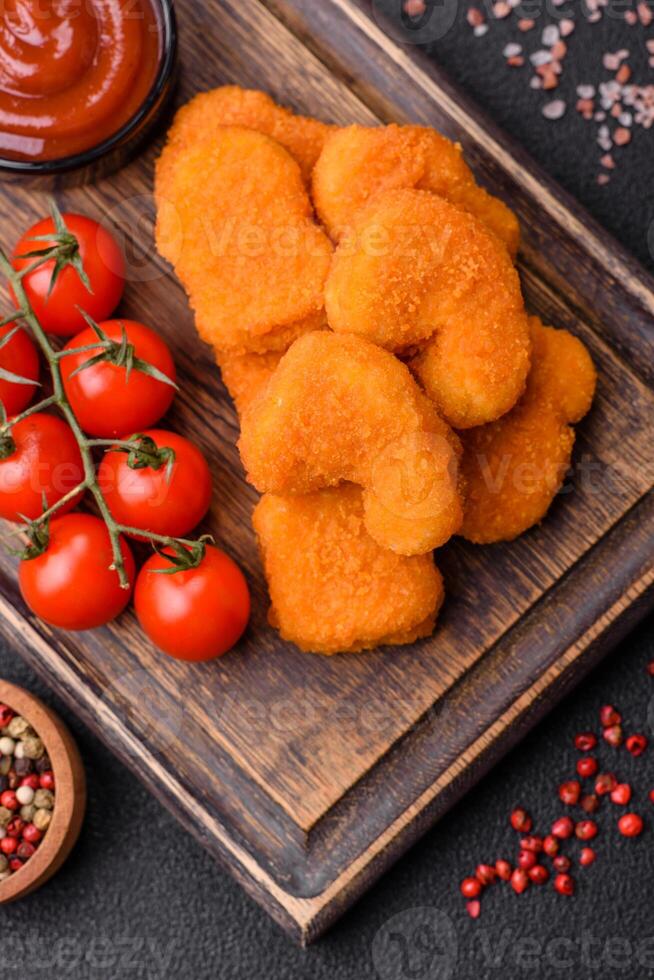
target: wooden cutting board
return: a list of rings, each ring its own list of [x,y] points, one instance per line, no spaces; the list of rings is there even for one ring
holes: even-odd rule
[[[282,102],[335,123],[419,120],[461,141],[479,179],[508,201],[521,217],[524,238],[520,267],[528,305],[550,323],[573,330],[589,345],[599,371],[599,390],[592,413],[579,429],[573,475],[543,525],[511,545],[477,548],[456,540],[438,557],[447,582],[448,601],[435,637],[409,648],[331,658],[304,655],[281,641],[266,624],[267,596],[249,520],[256,495],[245,483],[236,451],[237,421],[209,352],[196,337],[183,292],[152,248],[152,166],[157,147],[102,184],[59,194],[59,206],[100,216],[122,236],[131,268],[123,314],[144,320],[165,333],[176,354],[182,386],[169,424],[195,439],[212,459],[216,496],[208,527],[243,565],[253,588],[252,626],[239,648],[214,665],[174,663],[148,646],[130,613],[110,628],[82,635],[53,632],[28,614],[18,594],[12,560],[0,558],[1,630],[27,660],[274,917],[303,943],[316,938],[653,605],[648,587],[654,577],[654,510],[652,280],[509,140],[495,129],[413,49],[400,47],[352,0],[178,0],[182,63],[180,102],[198,90],[228,82],[265,89]],[[43,195],[5,184],[0,190],[0,241],[5,248],[46,207]]]

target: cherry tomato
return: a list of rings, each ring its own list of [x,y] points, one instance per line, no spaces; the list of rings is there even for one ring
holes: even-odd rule
[[[203,661],[212,659],[223,654],[234,646],[245,630],[250,615],[250,599],[248,587],[242,572],[232,559],[219,549],[208,545],[199,567],[163,575],[158,570],[171,568],[166,558],[155,554],[145,563],[138,576],[135,589],[135,610],[142,628],[151,641],[166,653],[175,658],[188,661]]]
[[[151,427],[166,413],[174,397],[175,387],[133,368],[128,379],[126,367],[104,362],[92,365],[71,377],[74,371],[98,352],[91,351],[62,358],[61,365],[65,392],[81,426],[88,433],[103,438],[112,438]],[[104,321],[100,326],[111,340],[120,342],[122,337],[121,323],[124,327],[129,341],[134,347],[134,356],[152,365],[174,382],[176,375],[173,359],[165,341],[149,327],[135,321],[123,320]],[[69,341],[65,349],[71,350],[93,344],[98,339],[92,329],[88,328]]]
[[[125,266],[123,254],[112,235],[100,223],[81,215],[71,213],[62,215],[66,228],[77,244],[71,243],[71,250],[78,255],[93,292],[88,290],[74,265],[70,262],[62,268],[50,293],[51,278],[55,265],[53,258],[23,277],[23,286],[29,301],[44,330],[59,336],[72,336],[87,325],[77,306],[85,311],[96,321],[108,319],[118,305],[124,288]],[[17,243],[12,262],[15,269],[20,270],[34,262],[35,258],[20,258],[28,253],[54,246],[56,241],[32,241],[33,237],[57,233],[53,218],[47,218],[32,226]]]
[[[34,614],[53,626],[70,630],[86,630],[106,624],[120,614],[127,604],[132,590],[121,588],[116,571],[111,568],[113,557],[108,530],[102,520],[92,515],[77,513],[54,519],[50,524],[48,544],[44,553],[35,558],[21,561],[19,572],[19,583],[23,598]],[[129,546],[121,539],[121,550],[129,583],[134,581],[135,565]]]
[[[98,468],[98,481],[114,519],[121,524],[173,537],[182,537],[196,527],[205,515],[211,502],[211,474],[204,456],[190,441],[172,432],[156,429],[142,433],[160,449],[171,450],[174,455],[170,468],[163,458],[158,469],[149,466],[132,468],[129,455],[119,451],[108,451]]]
[[[0,516],[10,521],[20,521],[23,516],[33,520],[43,513],[43,494],[49,508],[84,480],[84,468],[77,442],[69,426],[60,418],[43,413],[37,413],[16,423],[11,429],[9,435],[16,449],[0,461]],[[61,515],[74,508],[82,497],[80,493],[61,508]]]
[[[37,348],[24,329],[19,329],[7,343],[0,347],[0,368],[24,378],[29,378],[35,382],[39,379],[40,366]],[[7,415],[17,415],[32,401],[37,385],[16,383],[0,378],[0,400],[3,404]],[[0,341],[15,329],[16,324],[12,323],[0,328]]]

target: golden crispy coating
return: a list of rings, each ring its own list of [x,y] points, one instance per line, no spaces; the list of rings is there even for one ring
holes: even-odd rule
[[[293,642],[304,651],[327,654],[358,651],[386,644],[407,644],[431,633],[444,596],[442,578],[434,565],[432,554],[404,557],[380,547],[366,531],[361,489],[351,484],[294,497],[264,495],[254,512],[253,523],[258,537],[272,602],[269,619],[284,639]]]
[[[331,258],[331,243],[313,221],[311,207],[297,164],[279,143],[250,129],[219,126],[211,136],[168,143],[156,165],[155,196],[158,210],[156,234],[158,249],[173,265],[187,291],[196,316],[196,326],[203,339],[222,350],[242,352],[286,349],[295,337],[316,325],[322,317],[324,286]]]
[[[543,518],[562,483],[570,463],[575,434],[569,423],[578,422],[589,410],[595,390],[596,373],[587,350],[579,340],[566,331],[543,326],[536,316],[530,320],[533,344],[532,365],[525,393],[514,409],[507,415],[493,423],[461,433],[464,448],[463,467],[468,490],[462,535],[476,544],[513,539]]]
[[[299,338],[282,358],[270,381],[243,416],[240,450],[249,478],[259,491],[280,494],[302,494],[348,481],[364,487],[365,525],[378,544],[404,555],[424,553],[444,543],[459,528],[462,512],[458,484],[459,442],[420,390],[406,367],[393,356],[360,337],[317,331]]]
[[[269,381],[284,353],[273,351],[262,354],[237,354],[216,350],[215,354],[217,363],[220,369],[223,382],[234,402],[238,415],[242,416],[246,410]]]
[[[431,193],[413,190],[395,190],[380,195],[358,213],[351,236],[341,242],[335,253],[325,295],[328,320],[333,330],[361,335],[390,350],[399,352],[418,344],[422,351],[410,364],[443,417],[456,428],[468,428],[496,419],[512,408],[523,391],[529,364],[529,331],[517,274],[504,247],[478,219]]]
[[[225,86],[197,95],[177,112],[168,139],[177,140],[183,144],[214,135],[219,126],[237,126],[255,130],[271,137],[284,146],[300,166],[304,180],[308,182],[313,168],[322,150],[325,140],[333,128],[315,119],[296,115],[287,109],[279,106],[265,92],[243,89],[236,86]]]
[[[392,189],[413,188],[435,193],[475,215],[504,242],[514,259],[519,243],[519,226],[515,216],[504,203],[477,185],[471,171],[463,159],[461,148],[432,129],[418,126],[400,126],[393,124],[374,128],[355,125],[334,131],[328,136],[312,176],[312,193],[317,212],[332,238],[337,242],[350,225],[356,212],[378,194]]]

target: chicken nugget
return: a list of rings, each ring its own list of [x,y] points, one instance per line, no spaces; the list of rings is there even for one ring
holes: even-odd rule
[[[267,384],[279,363],[284,352],[271,351],[263,354],[237,354],[216,350],[215,354],[217,363],[220,369],[223,382],[235,404],[238,415],[241,417]]]
[[[213,136],[219,126],[237,126],[255,130],[271,137],[284,146],[300,166],[304,179],[307,183],[327,137],[334,127],[311,118],[298,115],[278,105],[263,91],[243,89],[237,86],[224,86],[199,94],[178,110],[169,133],[169,139],[185,144]]]
[[[254,512],[253,522],[258,538],[272,603],[269,619],[284,639],[293,642],[304,651],[325,654],[360,651],[382,645],[408,644],[431,633],[444,596],[443,582],[430,554],[409,557],[398,555],[377,545],[366,529],[361,489],[350,483],[306,495],[287,497],[264,495]]]
[[[299,338],[284,355],[272,377],[244,414],[239,446],[248,477],[259,491],[285,495],[307,493],[348,481],[364,487],[363,499],[366,528],[379,545],[405,555],[425,553],[444,543],[460,526],[462,507],[458,482],[459,441],[452,431],[440,418],[407,369],[397,358],[360,337],[318,331]]]
[[[170,141],[157,162],[155,188],[157,211],[156,241],[160,252],[171,262],[187,291],[201,337],[216,348],[244,353],[286,349],[295,337],[313,327],[323,315],[323,293],[333,249],[329,240],[313,221],[311,205],[297,164],[280,144],[256,131],[237,127],[220,127],[209,137],[186,142]]]
[[[317,212],[332,238],[337,242],[345,230],[351,226],[354,215],[377,194],[394,189],[420,189],[435,193],[475,215],[504,242],[513,259],[517,252],[519,241],[519,226],[515,216],[506,205],[479,186],[463,158],[460,145],[450,141],[433,129],[417,126],[400,126],[393,124],[374,128],[355,125],[337,130],[328,135],[312,176],[312,194]]]
[[[596,373],[589,354],[582,342],[568,332],[544,326],[536,316],[530,319],[533,345],[532,366],[524,395],[510,413],[493,423],[461,433],[464,450],[462,466],[467,484],[467,497],[461,534],[470,541],[481,544],[513,539],[543,518],[557,493],[569,467],[576,434],[570,424],[580,421],[590,408],[596,385]]]
[[[492,421],[511,409],[523,391],[529,366],[530,336],[518,275],[503,244],[475,217],[432,193],[416,190],[394,190],[380,195],[358,213],[351,235],[337,246],[327,284],[325,298],[328,321],[334,331],[362,335],[391,351],[401,352],[418,345],[420,352],[410,363],[439,412],[455,428],[463,429]]]

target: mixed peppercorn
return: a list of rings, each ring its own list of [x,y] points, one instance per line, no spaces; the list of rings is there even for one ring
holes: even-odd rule
[[[0,882],[19,870],[35,853],[42,841],[52,820],[55,803],[55,782],[51,764],[42,741],[25,718],[16,714],[8,705],[0,704]]]
[[[593,732],[579,733],[574,740],[575,749],[584,754],[576,763],[578,779],[568,779],[558,787],[558,797],[565,806],[582,808],[585,816],[577,821],[567,814],[555,819],[548,835],[540,836],[533,833],[533,819],[524,807],[516,807],[509,816],[510,825],[521,837],[515,866],[503,858],[492,864],[480,864],[474,874],[461,882],[460,890],[465,899],[467,912],[474,919],[479,917],[481,910],[480,898],[485,888],[497,881],[508,882],[516,894],[522,894],[532,885],[544,885],[551,879],[550,871],[543,862],[549,858],[554,874],[552,885],[560,895],[571,896],[575,890],[575,879],[570,873],[572,859],[561,852],[562,842],[577,839],[587,845],[599,835],[599,825],[589,817],[599,809],[602,797],[608,797],[614,806],[625,807],[631,802],[633,791],[631,784],[620,782],[612,772],[601,772],[598,760],[590,754],[601,742]],[[604,742],[616,749],[622,746],[636,759],[648,749],[648,740],[643,734],[632,734],[625,738],[620,714],[611,704],[600,708],[599,719]],[[617,830],[625,838],[637,838],[644,830],[644,819],[636,812],[627,812],[617,820]],[[593,847],[584,846],[578,856],[579,867],[588,867],[594,863],[597,856]],[[585,792],[581,780],[593,780],[592,792]],[[648,791],[648,800],[654,804],[654,788]],[[647,668],[649,674],[654,677],[654,663],[650,663]]]

